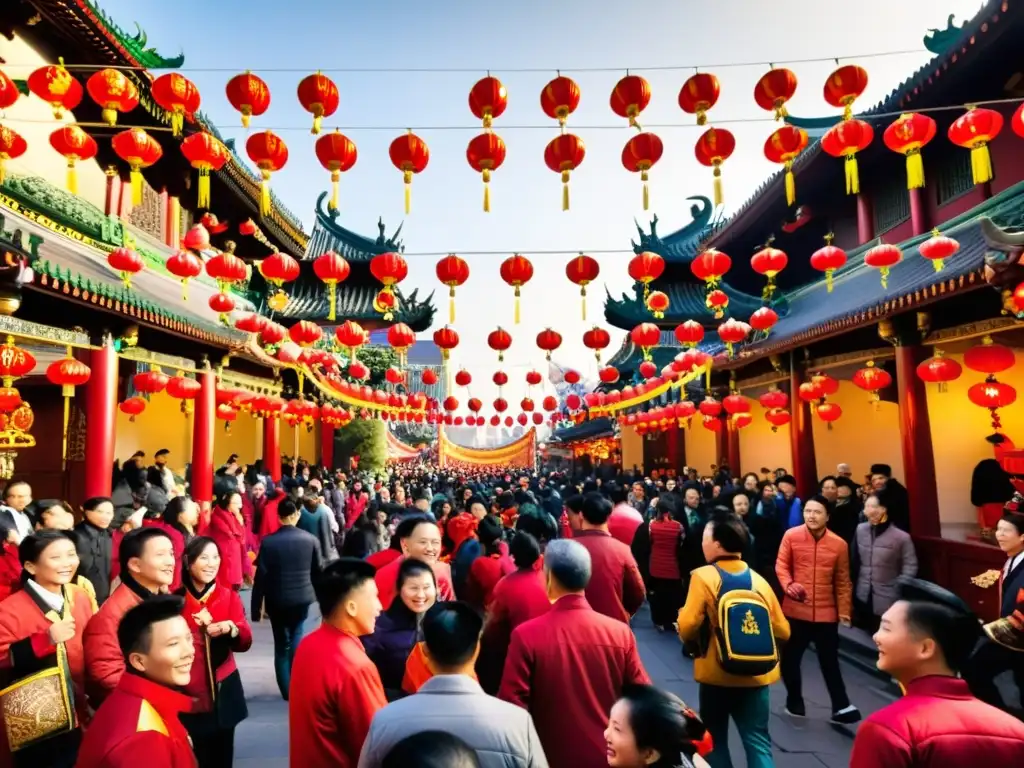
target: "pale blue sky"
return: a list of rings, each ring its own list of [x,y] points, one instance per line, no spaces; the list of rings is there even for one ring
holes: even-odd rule
[[[582,345],[577,289],[563,275],[570,253],[592,249],[623,249],[621,254],[601,256],[601,284],[592,286],[588,318],[601,322],[605,280],[615,294],[627,289],[626,265],[634,215],[644,223],[656,212],[664,235],[688,222],[688,194],[711,194],[711,173],[694,160],[693,145],[701,130],[677,106],[678,89],[697,65],[720,76],[722,96],[710,120],[766,118],[753,101],[752,88],[769,63],[837,56],[865,67],[872,79],[861,106],[873,105],[929,58],[921,42],[929,27],[945,27],[949,12],[968,19],[978,10],[980,0],[860,0],[854,3],[829,0],[673,0],[518,2],[379,0],[372,2],[193,0],[101,0],[101,6],[127,30],[137,20],[163,55],[186,53],[184,72],[200,86],[204,110],[226,135],[243,140],[245,133],[224,95],[224,84],[233,74],[249,68],[269,82],[273,104],[252,126],[279,129],[291,149],[288,166],[273,179],[274,191],[311,227],[314,200],[329,182],[315,158],[308,117],[295,98],[296,83],[306,74],[321,68],[339,84],[342,106],[324,127],[339,126],[358,146],[359,161],[341,182],[341,223],[354,230],[375,236],[378,215],[392,231],[403,219],[401,174],[388,162],[387,145],[406,127],[415,128],[431,148],[431,163],[413,184],[413,209],[402,230],[408,252],[458,252],[470,261],[472,277],[460,292],[457,328],[464,342],[454,357],[474,374],[473,394],[489,402],[495,395],[488,383],[497,361],[485,345],[486,333],[501,323],[516,340],[505,365],[513,380],[505,395],[517,405],[526,369],[544,366],[534,336],[547,324],[561,331],[566,341],[555,359],[593,374],[593,358]],[[620,153],[631,132],[608,106],[610,92],[627,67],[682,68],[640,72],[651,82],[653,96],[642,122],[687,125],[652,129],[665,141],[665,156],[651,172],[651,212],[643,213],[639,178],[621,168]],[[561,212],[559,178],[543,164],[543,148],[558,130],[539,108],[539,92],[559,67],[580,84],[583,100],[568,124],[586,141],[587,157],[572,180],[572,211]],[[508,145],[507,159],[492,181],[492,213],[481,212],[482,182],[466,163],[465,146],[480,128],[467,107],[468,89],[489,70],[507,85],[510,106],[494,127]],[[725,125],[737,135],[737,151],[724,167],[726,210],[738,207],[775,167],[761,156],[764,140],[774,127],[768,122]],[[801,81],[790,111],[804,116],[835,113],[822,99],[822,84],[835,63],[787,63]],[[500,261],[516,250],[530,257],[536,268],[534,280],[524,288],[524,323],[512,326],[512,290],[497,278]],[[407,286],[438,287],[439,320],[447,320],[446,290],[435,282],[434,257],[411,257]],[[329,72],[335,68],[473,69],[469,72]],[[858,60],[857,55],[909,50],[917,53]],[[531,255],[538,250],[565,250],[565,255]],[[579,68],[619,68],[602,72],[570,72]],[[714,66],[739,62],[763,62],[749,67]],[[431,126],[459,126],[466,130],[430,130]],[[499,251],[501,256],[473,255],[474,251]],[[543,72],[509,72],[536,67]]]

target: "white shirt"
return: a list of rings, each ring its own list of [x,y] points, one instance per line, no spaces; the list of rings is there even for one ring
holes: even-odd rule
[[[1011,558],[1008,558],[1003,570],[1002,578],[1005,580],[1009,575],[1024,559],[1024,550]]]
[[[12,507],[4,505],[1,508],[9,512],[16,526],[16,531],[19,542],[27,536],[31,535],[34,531],[31,521],[24,512],[16,510]]]
[[[56,594],[44,589],[31,579],[27,579],[26,583],[29,589],[60,616],[64,605],[64,599],[62,595]]]

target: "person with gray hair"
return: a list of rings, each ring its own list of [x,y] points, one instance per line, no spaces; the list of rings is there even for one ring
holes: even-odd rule
[[[634,683],[649,684],[650,680],[639,657],[635,638],[628,624],[595,612],[585,595],[594,568],[589,550],[575,540],[559,539],[549,543],[544,556],[545,589],[553,608],[547,613],[520,625],[513,631],[498,696],[530,712],[549,765],[579,768],[602,768],[607,765],[605,730],[608,714],[626,686]],[[565,739],[565,723],[572,723],[576,738]]]

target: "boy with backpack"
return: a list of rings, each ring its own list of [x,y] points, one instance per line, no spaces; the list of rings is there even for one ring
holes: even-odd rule
[[[748,537],[746,526],[738,515],[722,510],[714,513],[703,531],[702,548],[708,564],[692,572],[686,603],[679,613],[678,628],[680,639],[694,651],[694,678],[699,684],[699,710],[715,746],[706,759],[713,768],[732,768],[728,745],[728,728],[730,716],[735,721],[744,747],[749,768],[774,768],[768,725],[770,714],[769,686],[779,679],[779,644],[789,639],[790,626],[769,584],[742,561],[741,555],[747,549]]]

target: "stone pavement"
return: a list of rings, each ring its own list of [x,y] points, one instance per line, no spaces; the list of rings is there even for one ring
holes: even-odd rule
[[[239,768],[288,768],[288,705],[281,700],[274,680],[272,642],[269,621],[254,624],[254,643],[250,652],[236,656],[247,695],[249,716],[236,730],[235,766]],[[809,716],[806,720],[795,721],[784,714],[785,691],[781,683],[773,687],[771,733],[778,768],[847,768],[855,729],[828,724],[829,701],[817,664],[817,658],[812,651],[804,659],[804,694]],[[645,610],[633,621],[642,659],[655,684],[675,693],[695,707],[697,702],[697,685],[693,680],[691,662],[682,657],[678,640],[672,634],[659,634],[651,625]],[[875,677],[844,663],[843,672],[851,700],[866,716],[893,700],[891,691]],[[738,735],[733,728],[730,748],[735,768],[742,768],[746,765]],[[245,592],[242,599],[248,609],[249,592]]]

